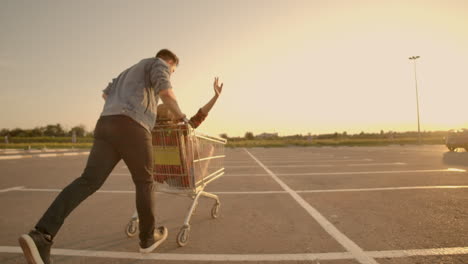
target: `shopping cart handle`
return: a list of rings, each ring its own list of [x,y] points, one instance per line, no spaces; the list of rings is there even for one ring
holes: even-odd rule
[[[195,129],[191,126],[190,121],[190,120],[185,117],[181,119],[181,122],[185,125],[186,125],[191,129]]]

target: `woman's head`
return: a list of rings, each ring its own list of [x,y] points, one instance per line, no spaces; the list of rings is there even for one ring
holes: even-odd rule
[[[159,104],[157,108],[157,122],[165,122],[174,121],[175,117],[174,115],[165,104]]]

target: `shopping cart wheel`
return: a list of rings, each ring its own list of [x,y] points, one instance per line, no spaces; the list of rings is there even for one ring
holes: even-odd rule
[[[214,219],[218,218],[219,212],[220,203],[216,203],[212,208],[211,213],[212,218]]]
[[[189,237],[189,227],[182,227],[179,232],[177,236],[177,244],[181,247],[187,245]]]
[[[138,224],[138,219],[131,219],[127,225],[125,229],[125,234],[129,237],[133,237],[137,234],[139,229]]]

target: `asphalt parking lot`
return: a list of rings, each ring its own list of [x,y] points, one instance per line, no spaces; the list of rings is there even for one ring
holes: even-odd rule
[[[124,229],[134,210],[134,188],[128,170],[123,162],[119,163],[103,187],[75,210],[69,217],[56,238],[52,254],[55,263],[309,263],[336,264],[375,263],[387,264],[428,263],[468,264],[468,152],[448,153],[444,146],[389,146],[385,147],[309,147],[226,149],[225,175],[208,186],[206,190],[219,195],[222,203],[219,218],[213,220],[210,216],[212,201],[202,199],[193,218],[189,244],[180,248],[176,242],[176,236],[191,202],[189,198],[165,194],[157,194],[157,220],[169,228],[169,239],[153,253],[146,255],[138,253],[138,239],[125,237]],[[33,226],[61,189],[81,174],[87,159],[87,155],[59,156],[0,159],[0,203],[1,209],[0,263],[25,263],[16,239]]]

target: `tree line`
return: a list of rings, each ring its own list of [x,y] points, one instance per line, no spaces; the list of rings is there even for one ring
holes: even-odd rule
[[[31,129],[23,129],[19,128],[9,129],[0,129],[0,136],[5,137],[3,136],[14,137],[64,137],[71,136],[74,134],[78,137],[92,136],[92,132],[87,131],[84,125],[79,125],[75,126],[68,130],[64,128],[61,124],[52,124],[44,126],[38,127]]]
[[[354,138],[379,139],[385,139],[417,137],[418,133],[414,131],[402,132],[396,132],[390,131],[384,132],[383,130],[378,133],[367,133],[363,131],[356,134],[349,134],[345,131],[340,133],[339,132],[324,134],[301,134],[282,136],[278,136],[277,134],[265,133],[255,135],[251,132],[246,132],[243,137],[229,137],[227,133],[219,134],[220,137],[231,140],[236,140],[273,139],[350,139]],[[44,126],[38,127],[31,129],[23,129],[19,128],[9,129],[0,129],[0,136],[17,137],[67,137],[72,136],[74,132],[77,137],[92,137],[93,133],[86,130],[85,125],[77,125],[68,130],[64,128],[61,124],[52,124]],[[447,135],[447,131],[423,131],[421,136],[428,137],[444,137]]]
[[[299,134],[291,135],[279,136],[275,133],[263,133],[256,135],[252,132],[246,132],[243,137],[229,137],[227,133],[220,134],[219,136],[226,139],[233,140],[245,140],[266,139],[264,140],[273,139],[289,139],[312,140],[316,139],[320,140],[325,139],[333,140],[356,139],[385,139],[408,138],[414,138],[418,137],[418,132],[414,131],[400,132],[389,131],[385,131],[381,130],[380,133],[367,133],[363,131],[359,133],[354,134],[350,134],[345,131],[340,133],[338,132],[333,133],[317,134]],[[444,138],[448,135],[448,131],[425,131],[421,132],[421,136],[429,138],[436,137]]]

